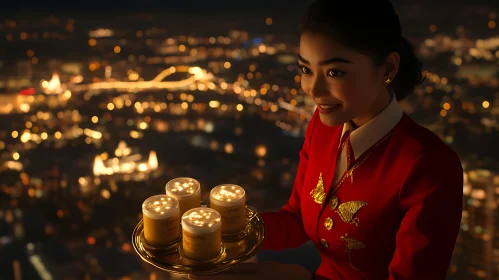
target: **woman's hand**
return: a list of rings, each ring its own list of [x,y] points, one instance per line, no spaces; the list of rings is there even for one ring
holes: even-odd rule
[[[306,280],[312,280],[313,278],[311,273],[302,266],[295,264],[283,264],[275,262],[252,262],[250,263],[242,263],[232,270],[211,275],[205,275],[199,276],[189,275],[189,279],[204,280],[226,280],[238,279],[245,280],[254,279],[263,280],[267,279]]]

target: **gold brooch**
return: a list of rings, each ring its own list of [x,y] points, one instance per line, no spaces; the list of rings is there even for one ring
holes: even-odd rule
[[[346,243],[346,247],[345,252],[348,256],[351,267],[357,271],[359,271],[359,268],[353,264],[352,260],[352,256],[353,256],[352,250],[364,249],[367,246],[362,242],[348,237],[348,233],[344,234],[346,235],[340,237],[340,239]]]
[[[358,226],[358,223],[359,219],[354,217],[359,210],[363,207],[367,205],[367,202],[361,201],[348,201],[350,202],[346,202],[339,205],[338,210],[334,211],[339,215],[343,222],[351,224]]]
[[[323,180],[322,176],[322,172],[321,172],[319,177],[318,182],[316,186],[310,193],[315,202],[322,205],[324,201],[326,196],[324,188]]]

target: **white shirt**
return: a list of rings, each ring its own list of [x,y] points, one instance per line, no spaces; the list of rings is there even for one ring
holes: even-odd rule
[[[380,140],[391,131],[400,120],[403,114],[403,113],[395,97],[393,97],[392,100],[384,110],[375,117],[365,124],[355,129],[351,125],[349,121],[343,125],[343,129],[340,140],[342,138],[345,132],[350,131],[350,142],[353,150],[354,158],[350,160],[357,159],[373,145]],[[346,170],[347,166],[347,145],[345,145],[341,152],[341,156],[338,158],[335,175],[333,181],[335,185]]]

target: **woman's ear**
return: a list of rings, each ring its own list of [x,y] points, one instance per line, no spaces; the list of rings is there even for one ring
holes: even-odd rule
[[[389,81],[393,81],[398,72],[400,64],[400,55],[396,52],[391,52],[387,57],[382,68],[383,68],[383,79],[382,77],[383,82],[384,82],[389,79],[391,80]]]

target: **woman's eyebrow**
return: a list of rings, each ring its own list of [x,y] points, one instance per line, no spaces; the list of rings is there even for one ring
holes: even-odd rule
[[[352,63],[352,62],[346,59],[339,57],[335,57],[333,58],[327,59],[319,62],[319,65],[326,65],[336,63]],[[306,64],[310,64],[310,62],[298,54],[298,60]]]

